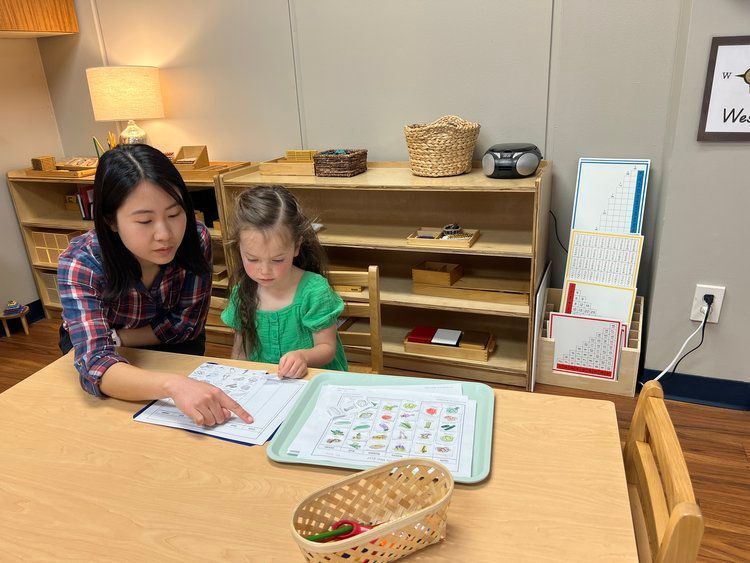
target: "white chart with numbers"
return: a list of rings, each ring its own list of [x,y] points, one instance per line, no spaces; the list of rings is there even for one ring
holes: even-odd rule
[[[565,279],[586,282],[632,288],[636,286],[643,241],[643,237],[639,235],[621,235],[572,230]]]
[[[623,324],[616,320],[591,318],[552,312],[550,316],[550,337],[555,340],[553,363],[553,370],[579,375],[604,379],[616,379],[621,346],[624,335]]]
[[[221,389],[236,401],[254,417],[253,423],[247,424],[233,414],[231,419],[224,423],[210,428],[197,425],[177,408],[171,399],[156,400],[134,416],[136,421],[184,429],[247,444],[263,444],[279,426],[291,409],[299,393],[308,382],[304,380],[280,380],[264,371],[248,370],[206,362],[194,370],[188,377],[212,384]]]
[[[641,234],[645,199],[651,160],[645,159],[614,159],[580,158],[579,162],[573,213],[572,228],[599,232]]]
[[[388,387],[327,386],[322,389],[314,408],[304,425],[289,447],[287,454],[308,459],[349,462],[372,466],[396,459],[410,457],[423,457],[436,460],[446,465],[455,476],[470,476],[472,463],[476,402],[458,393],[447,394],[421,391],[410,386],[396,388]]]
[[[615,319],[629,326],[631,322],[632,314],[635,302],[636,292],[635,288],[626,288],[588,283],[589,282],[569,281],[565,284],[562,294],[561,312],[581,316]]]

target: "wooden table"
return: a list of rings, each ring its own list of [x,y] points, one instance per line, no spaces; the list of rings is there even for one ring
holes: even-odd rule
[[[133,422],[132,416],[141,405],[113,399],[100,400],[83,392],[68,354],[0,395],[0,553],[9,558],[96,560],[201,560],[302,561],[289,531],[290,514],[303,496],[350,473],[346,470],[278,464],[266,458],[265,447],[240,445],[174,429]],[[450,508],[447,540],[412,555],[409,561],[638,561],[636,551],[614,406],[612,402],[496,390],[492,473],[482,485],[457,485]],[[137,366],[188,373],[207,358],[125,349],[125,354]],[[249,367],[247,362],[213,359],[218,362]]]

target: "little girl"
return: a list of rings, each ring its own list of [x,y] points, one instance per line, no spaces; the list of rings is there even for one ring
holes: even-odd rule
[[[333,291],[325,277],[325,254],[309,221],[303,214],[296,199],[287,189],[277,186],[261,186],[244,192],[238,198],[233,220],[230,244],[234,267],[232,278],[233,289],[226,309],[221,316],[224,323],[236,330],[232,358],[279,364],[278,377],[300,378],[305,375],[309,366],[345,372],[348,367],[341,342],[337,333],[336,320],[345,307],[342,299]]]

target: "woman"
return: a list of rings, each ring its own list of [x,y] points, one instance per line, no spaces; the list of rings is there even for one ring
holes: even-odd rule
[[[211,240],[206,227],[196,221],[184,181],[169,159],[159,151],[147,145],[123,145],[106,152],[99,161],[94,183],[94,230],[74,239],[58,261],[58,287],[63,307],[59,346],[64,353],[75,348],[75,363],[83,390],[97,396],[110,396],[127,400],[172,399],[178,408],[198,424],[210,426],[224,422],[234,413],[247,422],[253,418],[233,400],[214,386],[175,374],[141,369],[130,365],[116,350],[116,346],[144,347],[157,350],[203,355],[205,347],[205,323],[211,295]]]

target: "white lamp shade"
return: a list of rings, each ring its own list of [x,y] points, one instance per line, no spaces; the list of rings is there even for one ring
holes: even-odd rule
[[[159,69],[155,67],[141,66],[110,66],[87,68],[86,72],[95,121],[121,121],[141,119],[163,118],[164,114],[159,77]]]

